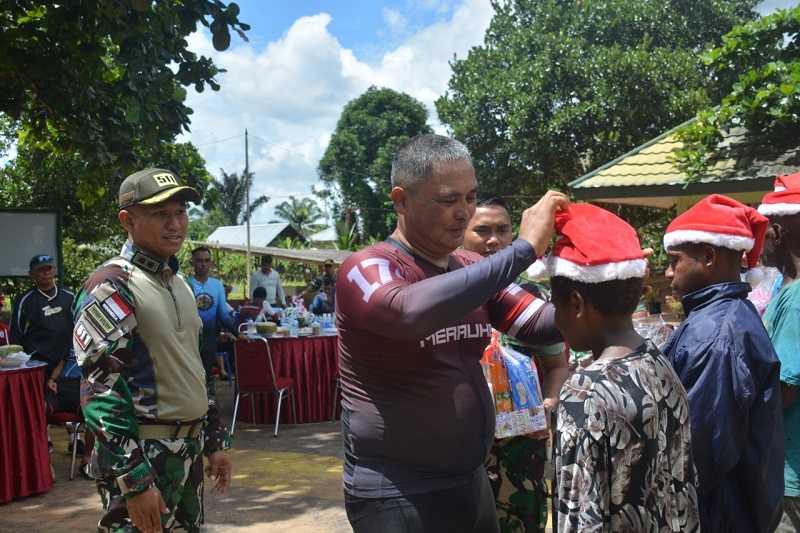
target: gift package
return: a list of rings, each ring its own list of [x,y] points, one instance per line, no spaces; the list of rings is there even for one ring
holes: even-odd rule
[[[533,433],[547,429],[547,417],[543,406],[541,390],[535,361],[501,342],[500,335],[495,332],[489,345],[485,350],[481,363],[494,402],[496,415],[495,438],[503,438]]]

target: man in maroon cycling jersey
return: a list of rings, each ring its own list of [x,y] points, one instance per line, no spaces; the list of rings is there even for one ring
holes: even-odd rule
[[[489,258],[457,248],[462,244],[466,227],[475,210],[476,181],[469,152],[461,142],[437,135],[420,135],[401,146],[392,164],[392,198],[398,217],[397,229],[388,240],[352,255],[341,267],[337,282],[337,311],[342,389],[342,421],[345,452],[344,483],[346,509],[355,533],[432,532],[498,532],[493,496],[483,464],[494,437],[494,406],[478,361],[494,327],[532,344],[549,344],[561,340],[554,323],[553,308],[512,282],[545,251],[553,230],[554,213],[568,204],[565,195],[551,191],[523,213],[518,240]]]

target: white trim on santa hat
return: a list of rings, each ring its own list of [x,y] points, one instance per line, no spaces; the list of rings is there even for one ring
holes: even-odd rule
[[[531,279],[535,281],[544,280],[549,277],[549,273],[548,268],[545,262],[541,259],[537,259],[526,271],[527,276]]]
[[[758,212],[765,216],[783,216],[794,215],[800,213],[800,204],[790,203],[761,203],[758,208]]]
[[[678,230],[664,234],[663,240],[665,249],[687,243],[696,243],[707,244],[733,250],[742,251],[750,251],[753,247],[755,242],[753,238],[735,235],[695,230]]]
[[[559,276],[586,283],[601,283],[609,281],[644,277],[647,270],[647,261],[643,259],[637,259],[593,265],[581,265],[557,256],[548,256],[541,262],[550,277]],[[542,267],[537,267],[538,261],[529,268],[529,276],[532,268],[542,273]]]

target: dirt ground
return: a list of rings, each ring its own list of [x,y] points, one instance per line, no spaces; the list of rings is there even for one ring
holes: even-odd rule
[[[344,510],[341,486],[342,456],[339,423],[325,423],[281,426],[278,438],[272,438],[272,426],[237,425],[233,448],[230,453],[234,464],[234,474],[231,490],[223,495],[214,494],[207,490],[205,497],[206,522],[203,531],[217,533],[276,532],[342,533],[351,531]],[[52,459],[56,473],[56,482],[49,493],[18,500],[0,507],[0,532],[59,532],[94,531],[101,511],[100,500],[93,483],[78,476],[72,481],[68,481],[70,458],[66,451],[67,437],[63,428],[51,427],[55,449]],[[232,391],[228,384],[218,386],[218,395],[224,413],[232,413]]]

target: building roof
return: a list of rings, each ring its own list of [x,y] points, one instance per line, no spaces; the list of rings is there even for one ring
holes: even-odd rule
[[[698,181],[687,184],[687,175],[680,170],[674,162],[674,151],[683,145],[676,137],[677,130],[693,121],[692,119],[570,183],[569,187],[576,198],[602,202],[668,208],[682,204],[691,205],[702,196],[712,193],[726,194],[745,202],[759,202],[763,194],[772,190],[773,180],[778,175],[800,171],[800,148],[796,141],[785,148],[748,134],[741,128],[729,132],[717,148],[717,160]]]
[[[260,247],[273,245],[279,238],[286,237],[301,238],[300,234],[289,224],[285,222],[275,223],[250,224],[250,232],[251,246],[260,246]],[[247,246],[247,236],[246,225],[237,225],[235,226],[221,226],[211,233],[206,240],[208,245],[214,243],[219,244]]]
[[[336,231],[334,227],[328,227],[320,231],[309,236],[308,239],[311,242],[335,242],[337,239],[337,235]]]
[[[276,258],[314,263],[321,263],[330,260],[339,265],[354,252],[351,251],[330,249],[289,249],[274,247],[267,247],[251,246],[251,254],[258,256],[261,255],[271,255]],[[211,242],[207,242],[191,241],[190,244],[195,245],[203,244],[211,248],[240,253],[246,253],[247,246],[222,244]]]

